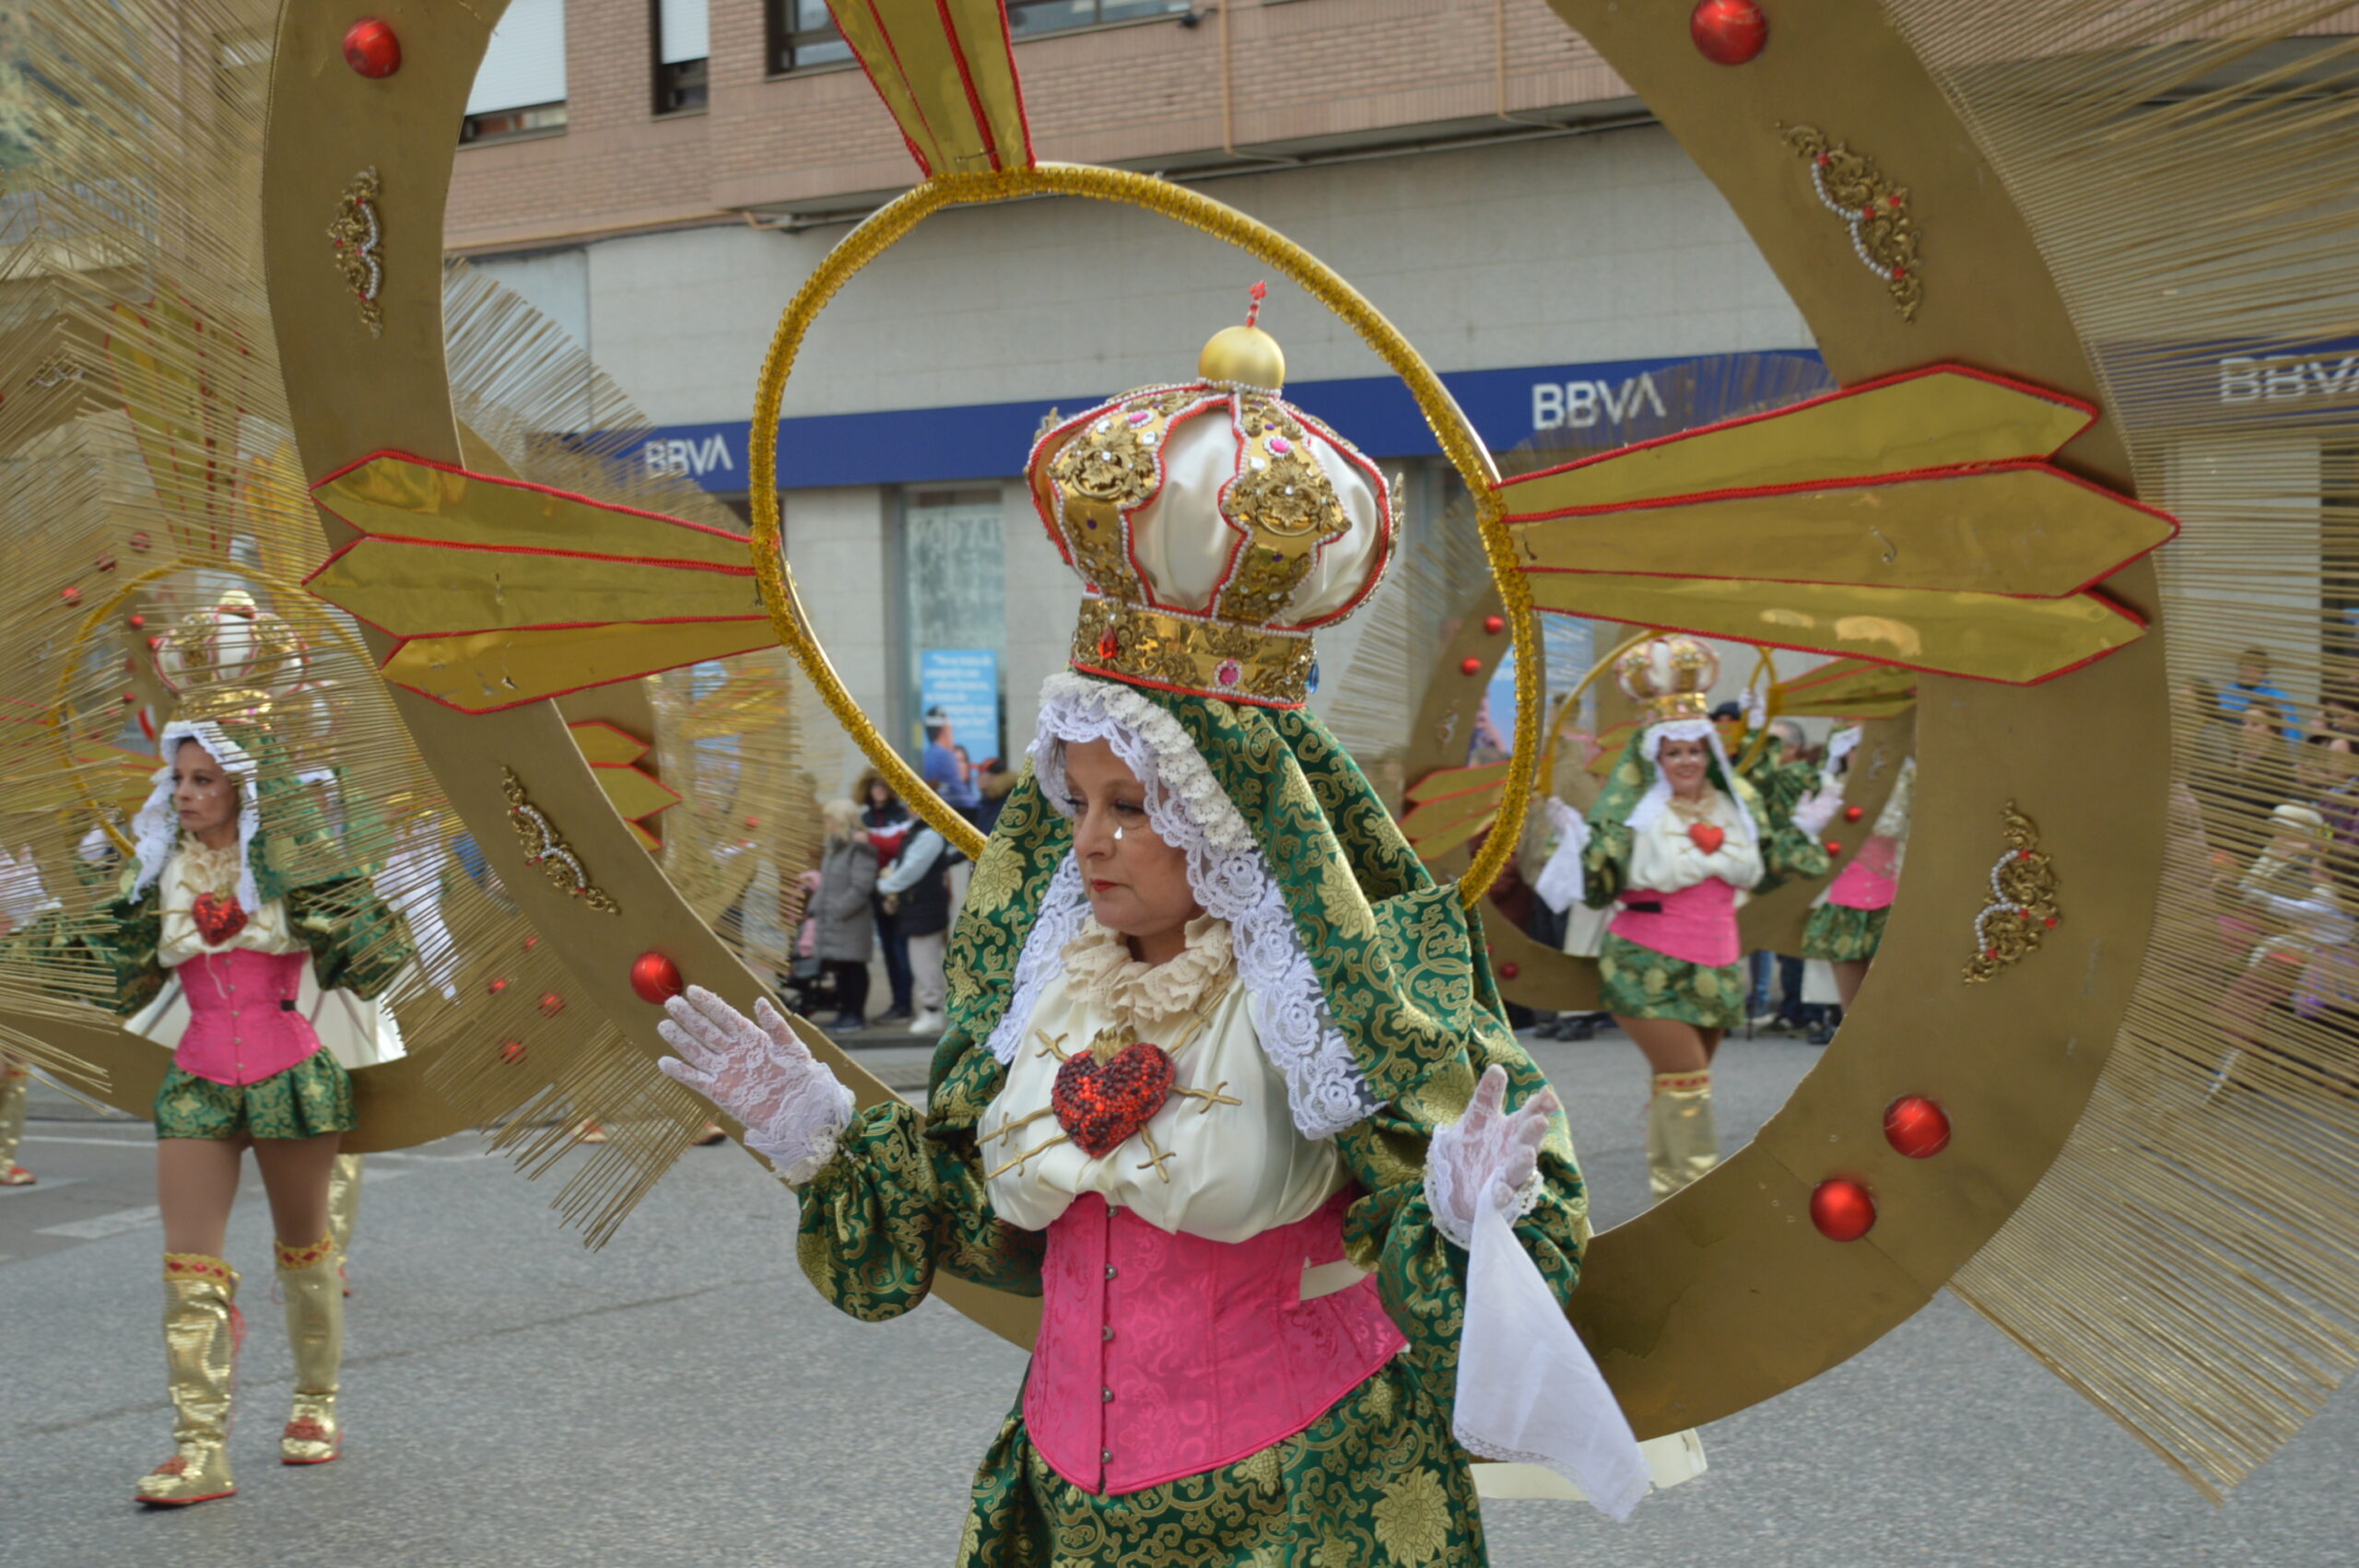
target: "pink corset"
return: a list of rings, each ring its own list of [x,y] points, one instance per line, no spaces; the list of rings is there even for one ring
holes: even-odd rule
[[[1619,895],[1624,907],[1614,916],[1608,930],[1614,935],[1670,957],[1702,965],[1718,967],[1735,963],[1742,955],[1735,906],[1736,890],[1727,882],[1712,878],[1672,894],[1629,887]]]
[[[1306,1302],[1300,1298],[1304,1268],[1342,1258],[1342,1221],[1355,1192],[1347,1188],[1306,1219],[1234,1245],[1165,1232],[1093,1193],[1079,1198],[1047,1229],[1043,1315],[1022,1405],[1031,1444],[1062,1477],[1091,1493],[1121,1495],[1236,1462],[1309,1426],[1403,1348],[1406,1342],[1383,1308],[1373,1278]]]
[[[1869,837],[1852,861],[1846,865],[1830,884],[1826,895],[1829,905],[1853,909],[1872,910],[1889,907],[1896,895],[1896,881],[1893,873],[1897,856],[1898,841],[1888,836]]]
[[[251,1085],[303,1061],[322,1047],[311,1023],[296,1010],[308,951],[277,955],[240,949],[203,954],[183,963],[175,969],[192,1014],[175,1054],[176,1066],[195,1076],[235,1087]]]

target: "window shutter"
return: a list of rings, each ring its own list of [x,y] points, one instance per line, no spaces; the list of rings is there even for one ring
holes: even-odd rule
[[[709,57],[709,19],[708,0],[660,0],[660,27],[659,48],[660,63],[668,65]]]
[[[468,100],[465,112],[475,115],[565,100],[567,95],[564,0],[512,0],[491,37]]]

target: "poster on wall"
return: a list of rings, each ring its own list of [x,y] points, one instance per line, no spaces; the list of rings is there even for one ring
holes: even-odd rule
[[[953,804],[972,803],[958,798],[967,791],[943,788],[945,773],[950,780],[971,787],[971,771],[1001,753],[999,713],[1000,681],[998,650],[983,649],[925,649],[919,655],[920,705],[923,732],[925,765],[921,770]],[[946,735],[934,732],[946,721]]]

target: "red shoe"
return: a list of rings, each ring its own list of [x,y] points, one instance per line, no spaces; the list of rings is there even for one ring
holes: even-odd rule
[[[24,1187],[36,1184],[38,1179],[34,1173],[19,1165],[12,1164],[0,1172],[0,1187]]]

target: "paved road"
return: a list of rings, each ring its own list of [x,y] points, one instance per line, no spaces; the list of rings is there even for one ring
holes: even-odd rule
[[[0,1194],[0,1564],[7,1568],[237,1568],[278,1562],[315,1568],[578,1568],[581,1564],[900,1565],[947,1562],[962,1523],[966,1480],[1017,1386],[1023,1357],[938,1305],[889,1327],[861,1326],[824,1307],[792,1268],[792,1200],[734,1149],[695,1151],[603,1254],[585,1254],[545,1210],[555,1181],[534,1188],[463,1140],[372,1162],[356,1262],[346,1399],[354,1433],[344,1462],[301,1470],[269,1463],[290,1372],[267,1288],[268,1244],[258,1194],[241,1206],[230,1250],[249,1276],[237,1499],[179,1513],[143,1513],[126,1499],[134,1476],[166,1455],[150,1146],[137,1123],[37,1121],[27,1152],[44,1185]],[[1487,1515],[1499,1568],[2307,1568],[2359,1559],[2359,1406],[2350,1395],[2216,1511],[1969,1312],[1946,1297],[1867,1353],[1792,1395],[1707,1429],[1711,1473],[1649,1502],[1626,1527],[1562,1504],[1495,1504]],[[1626,1044],[1538,1047],[1570,1104],[1602,1216],[1627,1215],[1642,1196],[1637,1117],[1646,1075]],[[1741,1133],[1771,1112],[1816,1054],[1790,1041],[1735,1043],[1722,1060],[1723,1128]]]

